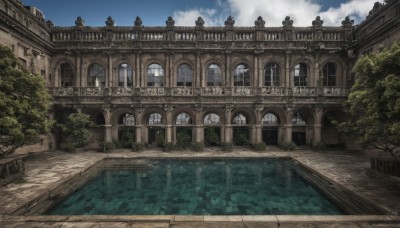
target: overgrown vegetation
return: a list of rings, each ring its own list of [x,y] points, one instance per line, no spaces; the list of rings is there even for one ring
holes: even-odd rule
[[[233,151],[233,147],[232,143],[222,143],[222,150],[225,151]]]
[[[46,88],[43,76],[32,74],[19,63],[17,59],[9,48],[4,46],[0,45],[0,158],[14,153],[16,149],[24,145],[37,143],[39,140],[39,135],[47,133],[51,125],[47,117],[48,110],[52,104],[52,99]]]
[[[211,127],[207,128],[206,129],[204,136],[205,134],[205,141],[207,146],[218,146],[220,143],[220,138],[216,132],[216,129],[214,128],[209,128]]]
[[[335,123],[340,131],[359,136],[364,147],[369,147],[381,150],[390,153],[399,162],[400,134],[400,44],[396,44],[390,49],[374,55],[364,56],[358,60],[353,70],[357,80],[352,88],[347,100],[344,104],[344,108],[348,118],[346,121],[338,123],[336,120]]]
[[[91,131],[90,133],[89,128],[94,126],[94,124],[91,120],[89,115],[82,113],[71,113],[66,119],[66,120],[65,124],[58,124],[58,125],[62,130],[62,131],[67,138],[67,143],[74,148],[80,148],[88,144],[88,143],[92,136]]]
[[[261,143],[257,143],[253,144],[253,150],[258,151],[266,151],[266,147],[267,148],[265,143],[263,142],[259,142]]]

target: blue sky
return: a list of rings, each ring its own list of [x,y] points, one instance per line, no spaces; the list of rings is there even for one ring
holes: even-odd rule
[[[117,25],[122,26],[131,26],[136,16],[140,16],[144,26],[164,26],[168,16],[173,16],[177,25],[190,26],[194,26],[194,22],[198,16],[202,16],[208,26],[221,26],[229,14],[233,16],[238,26],[254,26],[254,21],[258,16],[262,16],[266,22],[266,26],[281,26],[281,22],[288,14],[294,21],[294,26],[310,26],[316,16],[320,16],[325,21],[324,25],[334,25],[339,26],[345,16],[349,16],[357,23],[363,20],[368,13],[372,8],[375,0],[153,0],[149,1],[143,0],[29,0],[23,0],[24,4],[37,7],[45,14],[46,18],[52,20],[56,26],[72,26],[77,16],[81,16],[85,21],[85,25],[94,26],[104,26],[106,18],[109,16],[113,17]]]

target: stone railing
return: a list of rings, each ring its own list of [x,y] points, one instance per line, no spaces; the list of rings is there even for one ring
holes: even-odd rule
[[[11,155],[11,156],[4,158],[0,159],[0,186],[5,185],[11,182],[20,178],[24,175],[25,168],[24,167],[23,158],[27,156],[17,156]]]
[[[266,87],[224,87],[212,86],[210,87],[203,87],[199,88],[195,87],[129,87],[113,87],[109,88],[97,87],[54,87],[48,88],[50,94],[56,97],[81,96],[96,96],[100,97],[107,96],[189,96],[187,97],[194,96],[304,96],[313,97],[317,96],[334,97],[346,97],[348,94],[348,90],[344,87]]]
[[[77,29],[76,27],[54,27],[52,30],[52,41],[56,43],[58,42],[81,41],[95,42],[114,41],[188,41],[196,42],[199,41],[247,41],[338,41],[350,41],[347,35],[349,31],[341,27],[324,27],[320,30],[317,30],[312,27],[294,27],[291,29],[283,29],[283,27],[272,27],[257,29],[253,27],[236,27],[232,30],[225,30],[224,27],[206,27],[197,31],[195,27],[174,27],[174,30],[169,30],[164,27],[145,27],[141,28],[133,27],[116,27],[110,30],[105,27],[85,27]]]

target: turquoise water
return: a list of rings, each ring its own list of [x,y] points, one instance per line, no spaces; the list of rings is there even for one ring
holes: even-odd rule
[[[344,213],[294,171],[290,161],[277,159],[262,159],[254,160],[243,159],[239,160],[164,160],[154,161],[153,168],[146,171],[124,170],[106,170],[66,198],[45,214],[50,215],[164,215],[258,215],[289,214],[294,215],[336,215]]]

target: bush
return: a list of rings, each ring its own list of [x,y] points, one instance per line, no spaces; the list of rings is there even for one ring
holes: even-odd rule
[[[171,143],[164,143],[163,150],[163,151],[170,152],[174,150],[175,150],[175,145]]]
[[[233,151],[233,148],[232,143],[222,143],[222,150],[225,151]]]
[[[144,144],[142,143],[138,143],[134,142],[133,144],[132,142],[132,151],[135,152],[139,152],[144,150]]]
[[[295,151],[296,149],[296,144],[294,142],[290,142],[288,143],[283,143],[279,144],[279,147],[286,151]]]
[[[114,143],[110,142],[105,142],[100,146],[102,147],[98,150],[101,152],[105,152],[107,153],[114,149],[115,149],[115,147]]]
[[[192,150],[198,152],[202,152],[204,149],[204,143],[202,142],[196,142],[198,143],[193,143],[192,146]]]
[[[191,137],[187,132],[183,131],[182,132],[178,132],[176,138],[178,148],[185,149],[191,145],[192,138]]]
[[[263,142],[259,142],[261,143],[257,143],[253,144],[253,149],[256,151],[265,151],[266,149],[266,144]]]

